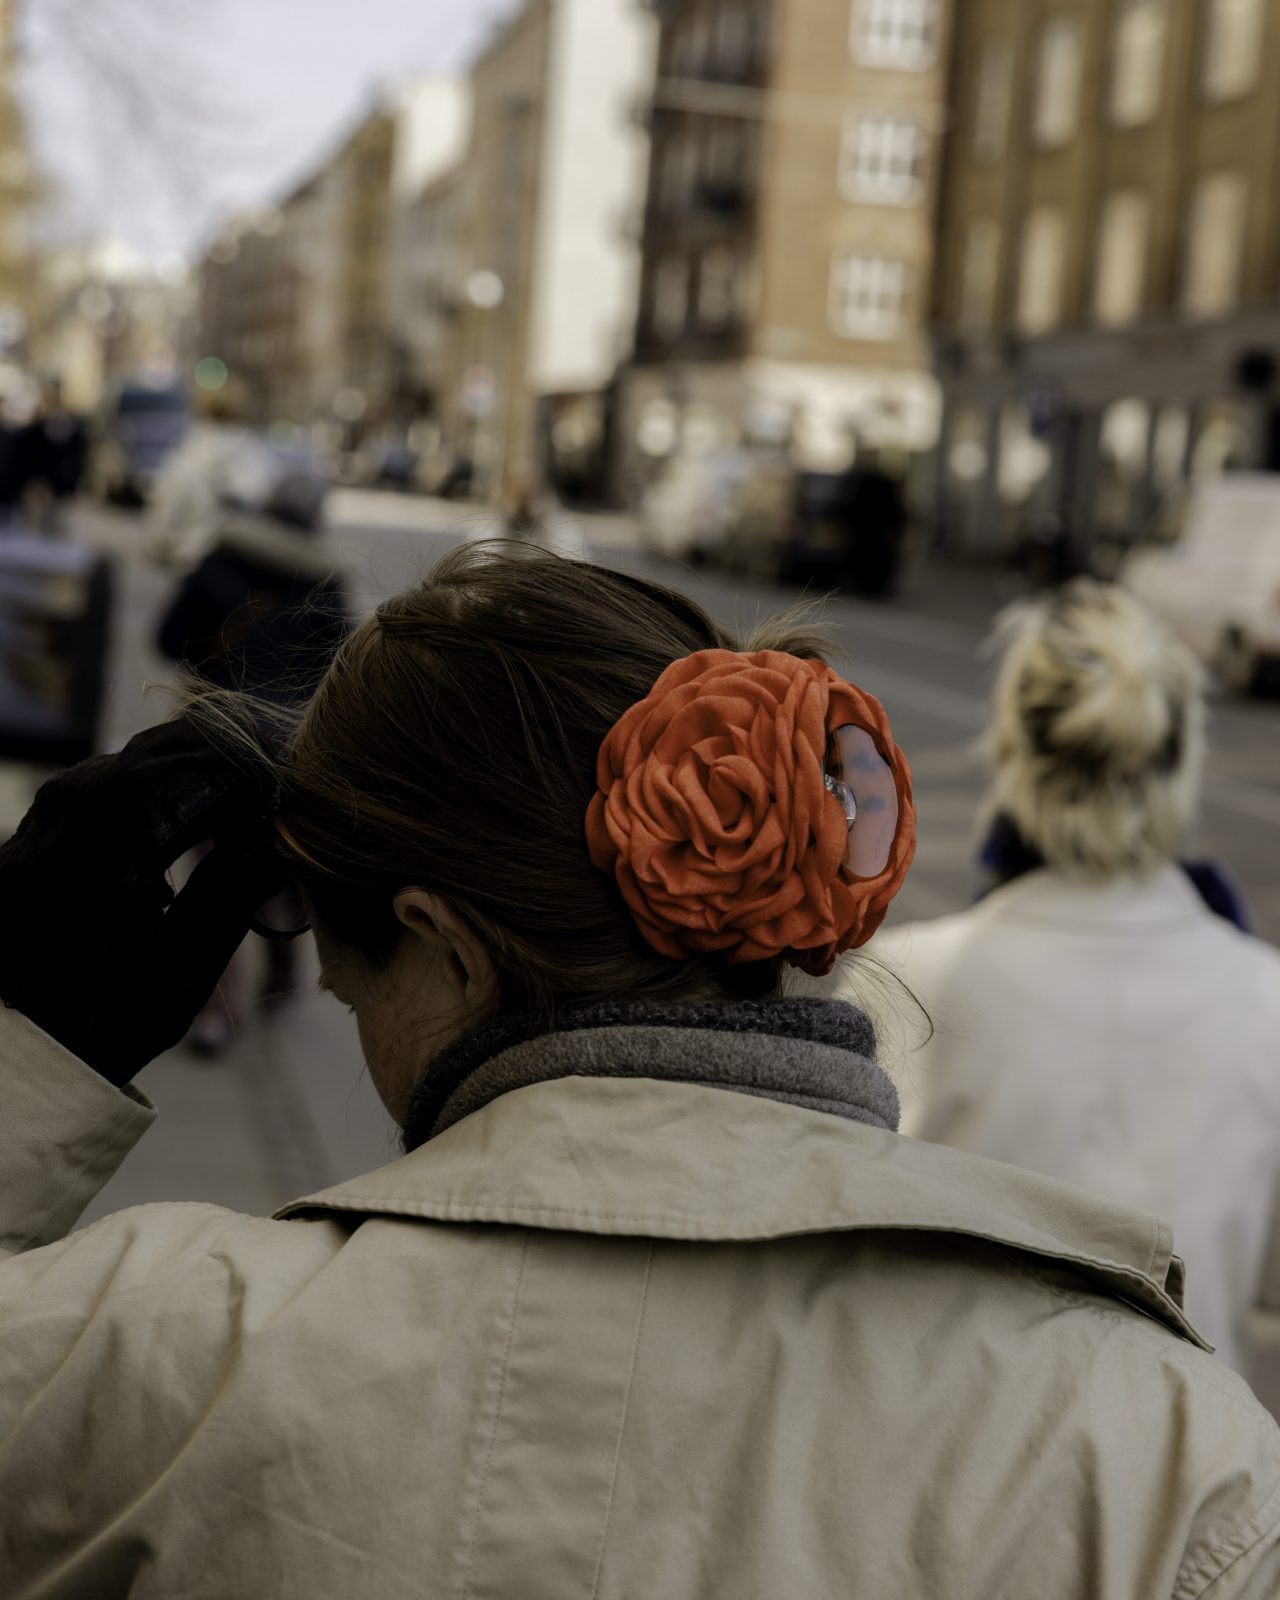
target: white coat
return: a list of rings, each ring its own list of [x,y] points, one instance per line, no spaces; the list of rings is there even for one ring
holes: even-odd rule
[[[192,426],[182,444],[165,462],[157,478],[147,516],[147,546],[152,558],[189,568],[197,565],[209,548],[224,518],[226,499],[254,508],[264,503],[280,470],[267,446],[245,428],[233,424],[204,422]]]
[[[1242,1329],[1258,1283],[1280,1167],[1280,954],[1211,913],[1181,870],[1171,865],[1147,882],[1073,883],[1049,869],[1028,873],[961,914],[884,933],[875,946],[929,1011],[936,1032],[902,1072],[903,1132],[1062,1179],[1118,1203],[1169,1217],[1187,1267],[1187,1308],[1192,1320],[1229,1364],[1249,1375]]]

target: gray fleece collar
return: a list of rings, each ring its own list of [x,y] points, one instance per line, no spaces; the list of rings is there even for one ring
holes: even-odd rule
[[[654,1002],[610,1003],[580,1008],[547,1025],[530,1016],[500,1017],[463,1036],[436,1059],[415,1090],[404,1122],[404,1145],[409,1152],[502,1094],[527,1085],[572,1076],[644,1078],[688,1083],[740,1092],[814,1109],[892,1131],[897,1129],[901,1106],[893,1083],[875,1061],[875,1032],[869,1018],[852,1006],[828,1000],[794,999],[771,1002],[711,1002],[688,1005]]]

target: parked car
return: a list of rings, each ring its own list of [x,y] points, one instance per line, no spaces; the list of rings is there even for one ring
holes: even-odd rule
[[[640,514],[640,542],[651,551],[698,565],[721,557],[734,525],[739,495],[752,466],[749,455],[739,448],[722,448],[703,454],[677,457],[644,496]]]
[[[191,409],[184,389],[174,385],[156,386],[142,383],[125,383],[102,419],[93,456],[91,479],[99,494],[113,503],[134,506],[146,504],[163,461],[183,442],[191,422]]]
[[[742,498],[742,516],[729,542],[732,563],[751,574],[784,582],[805,581],[844,586],[871,597],[890,593],[895,586],[905,551],[909,520],[900,481],[873,467],[855,467],[844,473],[802,472],[783,480],[776,473],[758,475]]]
[[[1212,669],[1226,690],[1239,693],[1254,692],[1280,679],[1280,475],[1231,474],[1203,482],[1165,506],[1144,542],[1136,546],[1121,563],[1119,579],[1177,631]]]

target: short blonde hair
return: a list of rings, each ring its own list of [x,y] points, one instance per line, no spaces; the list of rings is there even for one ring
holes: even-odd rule
[[[1119,586],[1079,578],[1046,600],[1011,607],[996,625],[1004,650],[996,685],[990,741],[995,773],[987,801],[987,817],[1005,813],[1050,866],[1074,877],[1098,879],[1124,874],[1149,875],[1173,857],[1193,817],[1203,768],[1204,736],[1203,674],[1193,655],[1143,606]]]

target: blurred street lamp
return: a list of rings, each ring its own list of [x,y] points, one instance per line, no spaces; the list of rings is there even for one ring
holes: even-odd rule
[[[494,357],[492,313],[497,311],[505,302],[506,286],[502,278],[491,269],[479,269],[470,273],[465,282],[465,298],[471,307],[486,314],[479,320],[477,360],[464,378],[461,397],[462,408],[472,421],[471,457],[480,479],[490,488],[500,466],[501,447],[495,435],[495,416],[500,406],[501,386]]]
[[[206,392],[216,392],[226,387],[229,379],[229,372],[226,363],[216,357],[205,357],[196,364],[194,377],[197,387]]]
[[[503,303],[505,298],[505,286],[498,274],[490,270],[477,270],[470,274],[466,283],[466,296],[470,304],[477,310],[489,311],[498,309]]]
[[[354,424],[364,417],[368,408],[367,398],[359,388],[346,387],[339,390],[333,398],[332,407],[334,413],[342,422]]]

